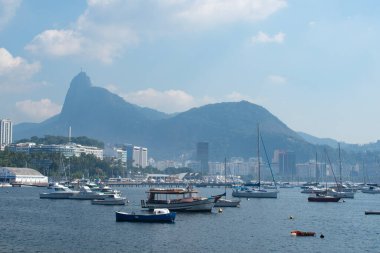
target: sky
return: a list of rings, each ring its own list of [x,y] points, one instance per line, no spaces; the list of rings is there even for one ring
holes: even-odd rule
[[[301,131],[319,137],[327,137],[346,142],[363,144],[380,140],[380,22],[380,2],[373,0],[193,0],[27,0],[0,0],[0,118],[11,118],[15,124],[23,122],[40,122],[60,112],[72,78],[82,70],[89,75],[94,85],[106,88],[131,103],[169,113],[179,112],[211,103],[246,100],[264,107],[295,131]]]

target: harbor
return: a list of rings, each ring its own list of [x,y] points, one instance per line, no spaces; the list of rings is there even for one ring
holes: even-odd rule
[[[146,199],[147,187],[126,187],[114,188],[129,199],[127,206],[114,206],[92,205],[90,201],[75,201],[68,199],[39,199],[39,194],[47,190],[39,187],[16,187],[0,189],[0,216],[5,217],[0,227],[5,232],[0,240],[0,246],[3,252],[110,252],[129,252],[133,251],[146,252],[244,252],[248,249],[264,248],[269,251],[282,252],[284,248],[288,252],[331,252],[380,252],[380,246],[374,243],[378,237],[378,216],[365,215],[364,210],[379,210],[379,195],[357,192],[355,198],[336,203],[311,203],[307,201],[307,194],[301,194],[298,187],[279,190],[278,199],[251,199],[241,198],[240,208],[223,208],[223,213],[214,208],[212,212],[202,213],[178,212],[175,223],[165,224],[137,223],[120,223],[115,221],[115,212],[141,212],[140,200]],[[314,231],[317,236],[304,239],[290,236],[290,232],[295,230]],[[195,188],[203,197],[222,193],[224,189],[207,187],[208,188]],[[227,188],[227,197],[231,197],[232,190]],[[174,245],[180,241],[180,249]],[[320,233],[324,235],[323,239],[319,238]]]

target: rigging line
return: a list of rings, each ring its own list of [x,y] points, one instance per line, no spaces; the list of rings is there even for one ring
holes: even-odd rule
[[[264,150],[265,155],[269,166],[273,182],[274,182],[276,188],[277,190],[277,184],[275,180],[273,172],[271,166],[271,162],[270,164],[269,158],[267,154],[266,148],[263,140],[262,135],[260,135],[260,137]]]

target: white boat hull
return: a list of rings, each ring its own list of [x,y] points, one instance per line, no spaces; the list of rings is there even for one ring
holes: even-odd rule
[[[361,193],[372,194],[380,194],[380,190],[375,190],[365,189],[360,190],[363,192]]]
[[[344,198],[354,198],[354,192],[328,192],[329,197],[330,196]]]
[[[251,191],[233,191],[232,194],[233,197],[250,198],[277,198],[277,195],[278,191],[271,191],[253,190]]]
[[[69,199],[76,194],[78,193],[76,192],[59,192],[55,193],[41,193],[40,196],[41,199]]]

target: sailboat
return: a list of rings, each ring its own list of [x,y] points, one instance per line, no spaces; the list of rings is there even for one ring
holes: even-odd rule
[[[226,159],[225,157],[224,165],[224,169],[225,187],[225,191],[223,195],[224,195],[224,198],[220,198],[215,204],[214,207],[239,207],[240,203],[240,200],[232,200],[226,199],[227,190],[226,177],[227,176],[226,171],[227,166],[226,165]]]
[[[328,189],[327,194],[334,197],[347,198],[354,198],[354,196],[355,192],[351,189],[343,190],[342,175],[342,168],[341,155],[340,144],[338,144],[339,154],[339,182],[340,183],[336,182],[337,185],[335,189],[333,188]]]
[[[327,190],[327,180],[325,176],[325,191],[322,193],[315,193],[315,196],[309,196],[308,199],[309,202],[337,202],[342,198],[337,196],[332,196],[328,194]],[[334,174],[334,178],[335,178],[335,174],[333,173]],[[331,168],[332,170],[332,167]]]
[[[236,197],[253,198],[277,198],[277,192],[278,194],[277,186],[275,190],[271,189],[262,189],[261,186],[261,180],[260,153],[260,138],[262,142],[262,140],[260,135],[259,126],[257,126],[257,149],[258,171],[258,188],[254,188],[250,189],[246,187],[241,187],[236,189],[232,192],[232,196]],[[274,180],[273,173],[272,176],[275,185],[276,187],[276,184]],[[268,162],[269,166],[270,166],[269,160]],[[265,145],[264,148],[265,150]]]

